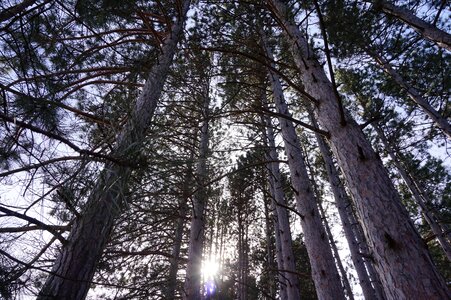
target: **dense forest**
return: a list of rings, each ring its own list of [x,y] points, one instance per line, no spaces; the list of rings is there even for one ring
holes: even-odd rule
[[[0,299],[188,299],[291,299],[395,299],[450,299],[451,267],[451,104],[451,11],[447,0],[193,0],[3,0],[0,9]]]

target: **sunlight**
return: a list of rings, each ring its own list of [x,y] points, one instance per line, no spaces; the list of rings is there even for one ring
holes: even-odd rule
[[[213,258],[208,259],[210,260],[206,260],[202,262],[202,266],[201,270],[203,279],[203,295],[208,299],[216,293],[216,275],[218,275],[219,269],[219,263]]]
[[[202,274],[205,279],[211,278],[215,276],[218,273],[219,269],[219,264],[213,259],[209,259],[211,260],[204,261],[202,264]]]

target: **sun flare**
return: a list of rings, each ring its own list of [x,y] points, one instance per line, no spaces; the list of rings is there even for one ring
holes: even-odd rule
[[[204,261],[202,264],[202,275],[206,278],[214,277],[218,273],[219,269],[219,263],[212,259],[210,260]]]

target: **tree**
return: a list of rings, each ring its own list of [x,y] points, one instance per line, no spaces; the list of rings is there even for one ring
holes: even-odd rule
[[[303,154],[293,125],[291,121],[280,117],[279,121],[283,136],[284,144],[290,170],[290,176],[295,195],[298,212],[301,216],[301,223],[303,230],[305,242],[309,256],[312,269],[313,278],[319,298],[331,299],[344,298],[344,294],[332,254],[321,219],[313,189],[310,183]],[[269,69],[269,80],[271,84],[273,97],[278,113],[282,115],[290,116],[289,110],[284,98],[282,89],[279,77]],[[267,44],[263,44],[264,50],[267,57],[273,61],[272,55],[266,45]]]
[[[445,254],[451,216],[448,141],[446,130],[449,114],[449,51],[417,32],[415,22],[422,21],[444,32],[447,28],[444,2],[419,0],[390,2],[380,1],[195,1],[90,1],[10,0],[0,5],[0,184],[0,298],[141,299],[205,298],[210,299],[289,299],[344,298],[344,286],[350,299],[358,283],[368,299],[448,298],[449,261]],[[333,239],[343,226],[352,253],[343,255]],[[334,193],[342,224],[336,221],[330,195]],[[350,259],[354,262],[361,283],[354,279]],[[396,16],[391,13],[401,8],[405,14]],[[412,18],[411,26],[403,21],[404,17]]]
[[[425,38],[435,42],[438,46],[451,51],[451,35],[431,24],[428,23],[419,18],[411,11],[405,8],[394,5],[385,1],[376,1],[375,6],[377,9],[381,9],[384,13],[397,18],[401,21],[410,26],[422,36]]]
[[[268,6],[274,16],[283,26],[284,33],[291,46],[291,50],[300,74],[305,90],[316,102],[315,113],[321,126],[329,132],[329,140],[332,150],[345,177],[350,191],[353,196],[362,225],[371,250],[377,263],[376,268],[383,284],[387,297],[399,298],[420,297],[429,298],[433,297],[442,298],[448,297],[448,292],[444,281],[437,273],[428,253],[427,249],[413,226],[400,202],[399,196],[383,167],[381,162],[355,121],[345,114],[341,105],[341,100],[333,89],[326,75],[305,38],[289,16],[286,5],[279,1],[269,1]],[[414,284],[414,277],[417,281],[421,278],[428,282],[433,282],[433,285]],[[414,265],[409,262],[415,261]]]
[[[81,219],[74,225],[68,238],[68,243],[63,247],[62,251],[54,265],[52,273],[48,278],[38,297],[40,299],[64,298],[69,299],[83,299],[86,295],[98,261],[107,242],[115,219],[119,214],[125,203],[123,196],[131,170],[130,168],[109,164],[105,169],[91,195]],[[183,28],[186,13],[189,7],[189,1],[184,1],[181,7],[181,13],[171,31],[171,35],[165,42],[159,64],[155,65],[150,73],[142,92],[137,100],[130,119],[118,136],[113,156],[132,158],[135,157],[143,138],[144,133],[152,117],[164,83],[165,78],[173,58],[177,43]]]

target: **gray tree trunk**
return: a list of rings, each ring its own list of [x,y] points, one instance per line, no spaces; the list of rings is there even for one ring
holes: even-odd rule
[[[296,269],[295,260],[292,247],[292,238],[286,202],[283,189],[283,184],[279,168],[278,157],[275,144],[274,134],[270,118],[265,115],[263,121],[266,128],[266,140],[268,144],[267,158],[269,162],[268,174],[270,186],[272,186],[274,207],[276,212],[278,223],[278,227],[274,229],[279,231],[281,245],[283,258],[283,263],[285,272],[283,272],[287,285],[287,291],[288,299],[300,299],[300,284],[299,279],[296,274]]]
[[[278,0],[268,0],[268,7],[281,24],[286,38],[290,45],[293,56],[306,92],[317,101],[315,111],[318,121],[324,130],[328,131],[331,148],[346,179],[350,191],[356,203],[357,210],[366,239],[374,257],[376,269],[384,287],[387,299],[446,299],[450,297],[446,284],[435,268],[425,244],[414,228],[405,209],[402,205],[398,194],[387,174],[378,155],[374,152],[357,123],[350,116],[346,116],[344,121],[341,116],[339,101],[336,96],[331,84],[319,62],[314,58],[314,53],[307,41],[289,15],[285,4]]]
[[[371,284],[370,278],[365,266],[364,260],[359,252],[359,243],[366,243],[366,241],[358,241],[353,229],[353,224],[357,222],[355,220],[351,221],[350,217],[352,213],[351,203],[343,186],[339,177],[339,173],[334,164],[330,150],[323,137],[319,134],[315,133],[317,141],[325,166],[328,178],[338,211],[346,238],[349,246],[351,257],[359,279],[359,283],[362,288],[363,293],[366,300],[372,300],[383,299],[377,295],[375,290]],[[317,123],[312,114],[309,115],[313,127],[318,127]]]
[[[190,191],[189,189],[192,178],[192,167],[188,166],[187,172],[184,180],[182,193],[179,206],[177,222],[176,223],[176,228],[174,234],[174,242],[171,254],[169,271],[168,280],[166,291],[166,299],[170,300],[175,298],[175,293],[177,282],[177,275],[179,263],[180,251],[182,243],[184,227],[185,227],[185,219],[188,209],[187,203],[190,195]]]
[[[278,221],[277,214],[273,216],[274,227],[277,263],[279,287],[280,299],[283,300],[287,300],[288,298],[287,288],[288,284],[287,285],[285,274],[283,271],[285,269],[284,262],[282,243],[282,239],[281,239]],[[275,199],[275,195],[274,184],[269,183],[270,194],[272,199]],[[274,200],[271,203],[271,209],[273,212],[276,210]],[[268,182],[273,180],[269,175],[268,171]]]
[[[186,270],[186,274],[183,299],[190,300],[196,300],[201,299],[201,271],[205,222],[204,211],[208,198],[206,185],[207,179],[207,158],[209,146],[209,105],[210,101],[209,92],[209,80],[204,88],[205,97],[202,110],[203,114],[203,119],[200,133],[199,156],[196,171],[197,190],[194,195],[193,200],[193,209],[190,230],[190,234],[188,256],[188,262]]]
[[[351,286],[342,262],[334,239],[332,233],[323,205],[323,201],[321,201],[319,189],[316,183],[314,176],[314,172],[309,160],[306,155],[306,164],[310,173],[311,182],[318,200],[318,206],[321,217],[322,218],[326,233],[328,237],[329,241],[338,269],[338,270],[341,275],[342,283],[347,295],[348,299],[353,300],[354,297]]]
[[[304,239],[312,270],[312,275],[319,299],[345,299],[339,276],[327,237],[327,235],[322,224],[321,217],[319,213],[316,199],[308,175],[298,137],[292,122],[280,116],[279,120],[290,172],[291,183],[294,191],[297,209],[301,216],[301,223]],[[287,105],[285,102],[279,76],[269,69],[269,77],[276,106],[277,112],[282,115],[290,116]],[[267,55],[272,60],[272,55],[268,48],[264,44],[264,49]]]
[[[272,244],[271,235],[272,237],[270,226],[270,212],[269,214],[266,186],[263,191],[263,200],[265,216],[265,229],[266,241],[267,245],[266,245],[268,269],[266,271],[269,275],[269,288],[268,286],[269,292],[269,299],[274,299],[276,295],[276,291],[274,283],[274,280],[272,280],[274,273],[273,269],[274,267],[273,257]]]
[[[371,56],[376,62],[385,72],[391,76],[396,83],[404,89],[405,89],[410,98],[428,115],[438,128],[439,128],[451,139],[451,126],[446,117],[441,116],[439,112],[433,107],[429,103],[420,93],[420,92],[413,87],[407,82],[404,79],[392,66],[391,64],[380,55],[373,51],[366,49],[367,54]]]
[[[40,292],[37,299],[84,299],[88,292],[98,262],[112,230],[115,218],[120,214],[125,205],[124,193],[131,171],[130,167],[108,163],[102,172],[89,198],[82,216],[73,226],[67,240],[67,244],[63,245],[62,250],[55,262],[51,272]],[[171,34],[165,41],[159,61],[151,70],[141,93],[137,100],[129,120],[117,138],[115,150],[112,152],[112,156],[125,158],[131,162],[138,154],[145,135],[146,130],[150,124],[152,118],[166,78],[167,73],[172,62],[178,41],[182,33],[187,12],[190,4],[190,0],[184,0],[181,15],[172,28]]]
[[[380,1],[376,1],[376,6],[381,8],[383,12],[398,19],[408,25],[420,34],[424,38],[429,40],[433,42],[439,46],[451,52],[451,35],[444,31],[431,24],[424,21],[418,17],[411,11],[405,8],[399,7],[384,1]]]

